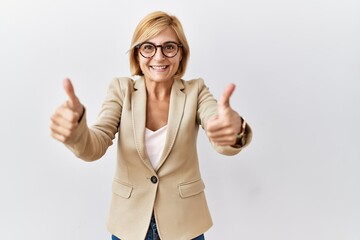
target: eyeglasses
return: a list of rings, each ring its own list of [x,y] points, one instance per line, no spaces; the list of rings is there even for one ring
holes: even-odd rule
[[[172,58],[176,56],[179,50],[183,45],[175,42],[166,42],[162,45],[156,45],[150,42],[145,42],[134,46],[138,49],[139,49],[140,54],[145,58],[149,58],[153,57],[156,53],[158,48],[160,47],[163,55],[168,58]]]

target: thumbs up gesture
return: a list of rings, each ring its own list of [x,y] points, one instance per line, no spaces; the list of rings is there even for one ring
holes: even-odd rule
[[[69,99],[56,109],[54,114],[51,117],[51,123],[50,127],[51,131],[51,136],[61,142],[65,143],[71,140],[74,135],[74,133],[77,128],[80,117],[84,114],[84,108],[75,94],[73,86],[70,79],[64,79],[63,86],[66,93]]]
[[[218,115],[215,116],[208,120],[206,127],[206,133],[208,137],[214,144],[219,146],[234,145],[236,142],[236,135],[240,132],[241,128],[241,119],[238,113],[231,108],[230,103],[230,98],[233,93],[235,89],[235,84],[230,84],[224,91],[221,98],[218,103]]]

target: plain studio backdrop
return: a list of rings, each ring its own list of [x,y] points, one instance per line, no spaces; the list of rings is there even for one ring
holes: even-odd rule
[[[181,20],[191,48],[191,57],[184,79],[202,77],[217,99],[227,85],[232,82],[238,86],[231,99],[231,106],[247,119],[254,131],[253,143],[240,154],[232,157],[222,156],[213,150],[201,129],[198,146],[203,178],[206,184],[206,194],[215,225],[206,234],[206,239],[289,240],[360,240],[360,232],[360,2],[356,0],[331,1],[319,0],[291,1],[284,0],[220,1],[187,0],[177,1],[57,0],[51,1],[0,0],[0,76],[1,80],[0,111],[1,162],[0,173],[0,239],[73,240],[103,240],[110,239],[106,224],[111,194],[111,184],[114,173],[116,150],[113,144],[101,160],[91,163],[86,163],[78,159],[60,143],[50,137],[50,115],[67,98],[61,84],[64,77],[72,78],[78,96],[87,109],[88,123],[94,122],[102,104],[110,80],[117,76],[130,76],[127,52],[135,26],[147,14],[155,10],[162,10],[175,15]]]

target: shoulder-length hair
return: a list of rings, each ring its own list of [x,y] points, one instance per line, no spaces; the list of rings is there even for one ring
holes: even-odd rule
[[[180,62],[178,70],[173,78],[180,79],[184,75],[190,52],[189,46],[184,32],[181,24],[177,17],[173,16],[161,11],[157,11],[149,14],[142,19],[137,26],[135,30],[132,38],[131,47],[129,51],[130,69],[132,75],[142,76],[143,74],[140,67],[138,59],[138,51],[136,46],[154,37],[160,33],[160,32],[169,27],[174,30],[179,40],[182,45],[181,52],[182,50],[182,58]]]

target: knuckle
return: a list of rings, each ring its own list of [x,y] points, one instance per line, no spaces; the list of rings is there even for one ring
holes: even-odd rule
[[[71,133],[76,130],[76,129],[78,125],[76,124],[71,124],[69,129]]]
[[[71,135],[65,134],[66,135],[62,135],[62,141],[65,143],[69,142],[71,139]]]
[[[72,111],[70,111],[68,116],[68,120],[72,123],[76,123],[78,118],[76,113]]]
[[[236,130],[232,128],[231,129],[229,133],[233,138],[236,138],[237,133],[238,134]]]

